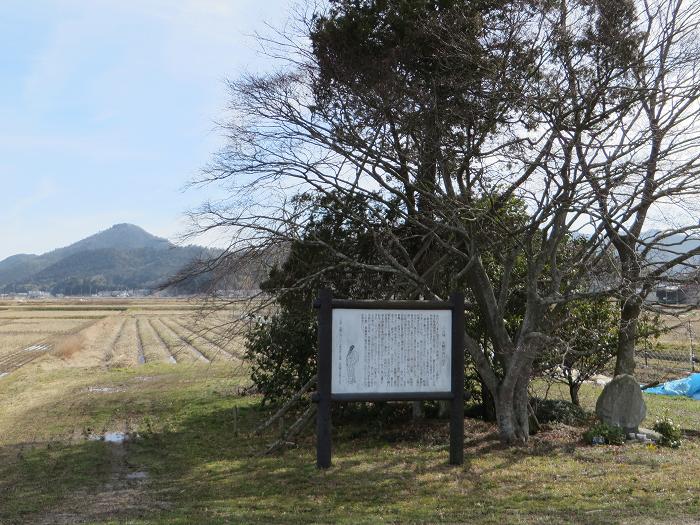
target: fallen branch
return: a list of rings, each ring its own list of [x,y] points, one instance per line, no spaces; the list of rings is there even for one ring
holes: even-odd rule
[[[303,395],[315,384],[318,375],[314,375],[306,384],[275,413],[272,417],[255,429],[255,434],[260,434],[288,412],[293,405],[300,400]]]
[[[302,415],[278,440],[273,443],[263,452],[259,455],[267,455],[287,445],[295,445],[290,440],[298,435],[313,419],[316,413],[317,408],[316,404],[311,404]]]

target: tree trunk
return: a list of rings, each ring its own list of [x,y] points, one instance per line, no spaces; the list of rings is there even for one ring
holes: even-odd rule
[[[621,307],[621,315],[619,333],[618,347],[615,370],[615,375],[626,374],[634,375],[635,367],[635,344],[637,336],[638,320],[641,310],[641,298],[637,295],[628,295]]]
[[[529,434],[527,379],[518,380],[516,387],[510,392],[506,391],[502,388],[499,388],[499,394],[494,398],[499,435],[501,442],[508,445],[521,444],[527,442]]]
[[[569,382],[569,389],[571,401],[573,404],[580,407],[579,391],[580,389],[581,383]]]
[[[516,386],[514,394],[514,412],[520,433],[519,437],[522,442],[526,442],[529,438],[529,426],[530,422],[529,413],[529,395],[528,388],[530,376],[530,369],[528,368],[527,372],[521,372],[520,377]]]
[[[501,442],[508,445],[521,444],[527,442],[529,435],[529,424],[527,416],[527,409],[525,408],[522,414],[518,411],[522,411],[522,407],[516,408],[514,400],[507,397],[502,398],[496,399],[496,410],[499,435]]]
[[[481,415],[483,420],[489,422],[495,422],[498,420],[496,419],[495,402],[493,396],[489,390],[486,384],[481,379],[481,399],[482,411]]]

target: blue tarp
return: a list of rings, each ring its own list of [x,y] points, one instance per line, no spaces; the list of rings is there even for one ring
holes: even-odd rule
[[[694,373],[685,378],[680,379],[667,382],[655,387],[649,388],[645,390],[646,393],[667,395],[674,396],[685,396],[696,400],[700,400],[700,373]]]

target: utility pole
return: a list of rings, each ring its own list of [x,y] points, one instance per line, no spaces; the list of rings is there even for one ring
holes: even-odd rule
[[[695,371],[694,363],[695,364],[694,344],[693,337],[693,330],[691,320],[689,317],[687,320],[687,330],[689,339],[690,349],[690,358],[691,372]]]

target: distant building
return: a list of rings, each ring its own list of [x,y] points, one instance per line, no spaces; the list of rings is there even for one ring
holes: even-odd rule
[[[98,297],[109,297],[118,298],[139,297],[143,297],[151,295],[152,291],[149,289],[135,289],[131,290],[105,290],[98,292],[93,296]]]
[[[700,286],[693,284],[682,285],[674,284],[659,284],[656,289],[655,293],[657,302],[663,304],[698,304],[700,301]]]
[[[29,299],[39,299],[48,298],[52,297],[52,294],[48,292],[44,291],[30,291],[26,294]]]

